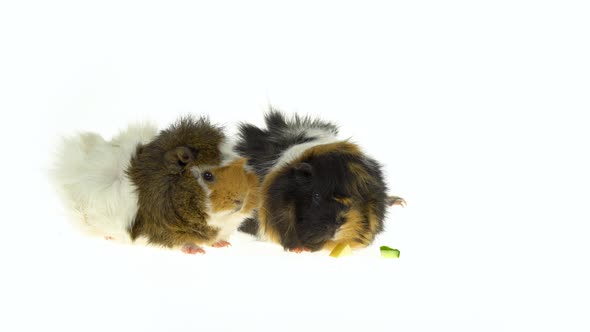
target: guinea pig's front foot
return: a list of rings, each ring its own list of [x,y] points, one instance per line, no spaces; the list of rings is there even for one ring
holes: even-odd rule
[[[188,254],[194,255],[195,254],[204,254],[206,253],[204,249],[194,244],[185,244],[181,249],[182,252]]]
[[[308,248],[304,247],[297,247],[290,249],[291,252],[298,253],[306,252],[310,252],[312,251]]]
[[[107,240],[114,240],[114,237],[110,236],[104,236],[104,239]]]
[[[404,207],[408,204],[406,202],[403,198],[396,196],[390,196],[386,198],[386,201],[389,206],[398,205],[402,207]]]
[[[223,240],[221,240],[219,241],[214,243],[210,246],[217,248],[221,248],[231,246],[231,243],[227,241]]]

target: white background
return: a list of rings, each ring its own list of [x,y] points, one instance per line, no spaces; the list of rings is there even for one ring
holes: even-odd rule
[[[2,194],[0,330],[5,331],[317,331],[534,331],[588,331],[590,306],[588,261],[589,213],[590,12],[585,1],[332,1],[262,2],[130,1],[0,1],[0,109],[2,116]],[[234,238],[232,249],[209,249],[205,256],[190,256],[174,251],[125,246],[80,237],[67,225],[62,208],[46,177],[58,136],[91,129],[108,138],[131,121],[150,119],[164,127],[184,113],[206,114],[232,131],[239,120],[259,124],[269,103],[289,112],[317,115],[340,124],[342,137],[351,137],[383,164],[392,193],[405,197],[409,207],[391,209],[383,232],[374,245],[347,258],[335,260],[322,253],[300,255],[285,253],[275,245],[256,242],[245,236]],[[401,249],[400,260],[379,259],[379,244]]]

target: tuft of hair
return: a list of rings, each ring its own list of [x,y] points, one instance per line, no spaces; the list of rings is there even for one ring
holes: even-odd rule
[[[328,138],[336,137],[338,133],[338,128],[335,124],[319,119],[314,119],[308,116],[301,116],[294,113],[290,118],[280,111],[271,107],[269,111],[265,114],[265,123],[267,128],[263,129],[247,123],[243,123],[239,124],[238,140],[234,149],[239,155],[248,159],[248,165],[260,176],[264,176],[274,166],[285,151],[292,147],[302,144]]]
[[[307,131],[317,130],[317,133],[322,132],[329,133],[335,137],[338,133],[338,128],[336,124],[317,118],[313,118],[307,115],[305,117],[295,113],[290,118],[283,112],[275,108],[271,107],[269,111],[265,115],[265,122],[268,129],[272,136],[292,135],[296,136]]]

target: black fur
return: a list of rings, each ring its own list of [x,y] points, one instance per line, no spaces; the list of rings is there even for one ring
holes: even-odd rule
[[[239,228],[239,231],[244,232],[244,233],[256,236],[258,233],[259,229],[259,225],[258,221],[254,218],[248,218],[243,221]]]
[[[248,165],[254,169],[258,176],[263,177],[287,149],[295,145],[313,141],[316,137],[306,135],[304,129],[321,129],[330,132],[334,135],[338,135],[338,130],[336,125],[331,123],[316,119],[294,115],[292,119],[288,119],[280,112],[272,108],[271,111],[265,115],[266,131],[250,124],[241,124],[239,128],[239,140],[235,149],[237,153],[248,159]]]

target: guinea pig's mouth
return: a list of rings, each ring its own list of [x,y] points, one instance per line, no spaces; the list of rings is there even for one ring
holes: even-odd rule
[[[333,239],[335,235],[335,231],[328,230],[326,229],[324,233],[319,234],[317,233],[313,234],[309,234],[305,236],[300,237],[301,244],[312,251],[321,250],[327,242]]]
[[[233,206],[226,206],[215,209],[215,207],[213,210],[215,214],[226,216],[233,215],[233,214],[241,212],[241,211],[243,207],[243,203],[241,201],[235,200]]]
[[[230,210],[228,209],[224,211],[220,212],[221,214],[228,215],[232,215],[240,212],[241,211],[241,207],[237,207],[235,208]]]
[[[322,238],[320,239],[308,239],[301,241],[304,247],[305,247],[311,250],[312,251],[317,251],[321,249],[325,244],[328,241]]]
[[[232,209],[227,209],[217,212],[220,213],[222,215],[232,215],[240,212],[242,208],[240,207],[236,207]]]

